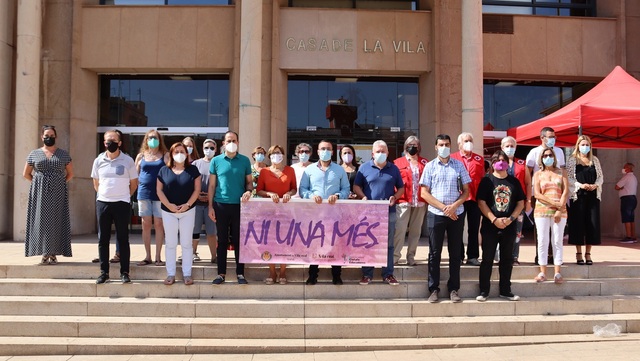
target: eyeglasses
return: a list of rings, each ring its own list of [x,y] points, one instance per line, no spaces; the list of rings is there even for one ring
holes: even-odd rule
[[[216,150],[216,148],[214,147],[203,147],[204,150]]]
[[[545,154],[541,157],[546,158],[554,158],[554,155],[552,154]]]
[[[300,150],[298,153],[300,154],[301,153],[310,154],[310,150]]]

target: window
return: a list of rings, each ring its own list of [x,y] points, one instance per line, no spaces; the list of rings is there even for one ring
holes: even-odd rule
[[[526,15],[566,16],[596,17],[596,0],[483,0],[483,13],[515,14]]]
[[[350,8],[375,9],[398,10],[418,10],[418,1],[414,0],[289,0],[289,7],[302,7],[325,8]]]
[[[235,2],[235,0],[100,0],[100,5],[233,5]]]

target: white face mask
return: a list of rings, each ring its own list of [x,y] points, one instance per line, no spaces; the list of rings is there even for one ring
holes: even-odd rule
[[[467,142],[463,143],[463,150],[467,152],[471,152],[473,149],[473,143],[471,142]]]
[[[343,162],[346,163],[351,163],[353,159],[353,155],[351,154],[343,154],[342,157]]]
[[[183,153],[177,153],[173,155],[173,160],[177,163],[184,163],[187,157],[187,155]]]
[[[621,172],[623,175],[626,175],[627,173],[625,169],[623,168]]]
[[[283,154],[274,154],[270,155],[270,159],[272,163],[273,164],[280,164],[283,160]]]
[[[208,158],[212,158],[215,154],[215,151],[210,149],[204,149],[203,151],[205,156]]]
[[[438,152],[438,156],[442,158],[446,158],[450,156],[450,147],[444,146],[439,146],[437,150]]]
[[[237,150],[238,149],[238,145],[236,143],[230,142],[226,144],[225,149],[227,152],[231,153],[235,153]]]

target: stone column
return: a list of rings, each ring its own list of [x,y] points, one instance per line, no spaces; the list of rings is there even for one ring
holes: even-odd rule
[[[260,144],[261,136],[260,132],[262,105],[262,36],[263,30],[262,25],[263,7],[261,1],[238,1],[236,6],[241,6],[239,53],[240,60],[239,65],[239,98],[238,107],[239,125],[238,132],[240,137],[239,141],[241,154],[249,155],[254,147]]]
[[[14,167],[15,171],[13,212],[14,216],[13,229],[13,240],[25,240],[26,212],[28,200],[29,184],[21,175],[25,164],[26,158],[31,150],[35,149],[39,144],[37,135],[39,131],[39,112],[40,68],[42,36],[41,32],[43,11],[43,0],[20,0],[17,5],[17,31],[15,95],[15,122]]]
[[[483,58],[482,7],[481,0],[466,0],[461,3],[462,9],[461,13],[462,17],[461,21],[462,25],[462,131],[472,133],[474,137],[474,152],[483,155]]]

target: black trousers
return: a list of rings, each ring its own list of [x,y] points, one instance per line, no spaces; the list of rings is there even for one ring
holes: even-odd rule
[[[469,200],[464,202],[464,206],[466,218],[468,234],[467,259],[478,259],[480,255],[479,252],[479,237],[478,237],[480,226],[481,212],[476,201]],[[464,258],[464,243],[461,244],[461,258]]]
[[[495,256],[497,245],[499,245],[500,249],[499,276],[499,284],[500,294],[507,294],[511,292],[511,278],[513,266],[513,249],[517,232],[517,224],[514,222],[504,229],[500,229],[493,225],[488,225],[484,222],[481,230],[482,240],[482,249],[483,253],[482,262],[480,266],[479,275],[480,292],[490,293],[490,281],[492,272],[493,262]]]
[[[230,241],[233,246],[236,263],[236,275],[244,275],[244,264],[239,262],[240,254],[239,244],[240,234],[240,204],[231,204],[214,202],[214,208],[216,219],[218,241],[217,254],[217,262],[218,274],[227,274],[227,249]]]
[[[460,286],[460,274],[462,241],[464,220],[464,213],[458,216],[457,220],[453,220],[446,216],[441,216],[428,212],[427,216],[429,239],[428,272],[428,285],[430,294],[435,290],[439,291],[441,254],[446,231],[449,256],[449,279],[447,284],[449,292],[459,290]]]
[[[109,257],[110,251],[111,225],[115,223],[116,239],[120,254],[120,274],[129,273],[130,261],[130,253],[129,234],[128,227],[131,216],[131,210],[130,203],[121,201],[117,202],[110,202],[96,201],[96,212],[97,216],[99,244],[98,243],[100,265],[101,273],[109,274]]]
[[[319,271],[319,266],[317,265],[310,265],[309,268],[309,278],[313,278],[317,279]],[[341,266],[331,266],[331,269],[332,277],[339,277],[341,274]]]

